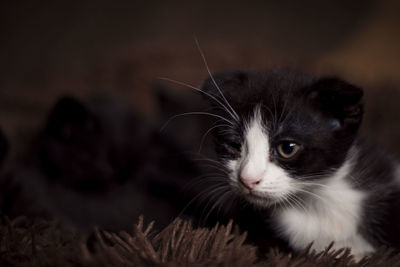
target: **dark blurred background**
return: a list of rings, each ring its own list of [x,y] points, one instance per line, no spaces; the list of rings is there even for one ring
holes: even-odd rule
[[[400,2],[395,0],[322,1],[318,0],[294,1],[135,1],[3,1],[0,5],[0,124],[17,150],[43,122],[49,109],[61,95],[70,94],[83,98],[101,92],[116,93],[126,99],[133,107],[150,119],[162,115],[151,89],[162,82],[156,77],[166,77],[197,85],[208,75],[194,41],[197,36],[212,71],[231,69],[267,69],[274,66],[287,66],[323,74],[336,74],[365,88],[368,107],[364,132],[395,154],[400,155],[397,139],[400,133],[398,109],[400,74],[400,15]],[[195,93],[186,88],[170,86],[180,93]]]

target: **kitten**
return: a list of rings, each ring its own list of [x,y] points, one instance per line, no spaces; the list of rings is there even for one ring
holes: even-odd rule
[[[94,98],[87,101],[81,101],[72,97],[65,97],[59,100],[50,112],[48,119],[43,130],[39,133],[25,159],[14,171],[2,177],[3,183],[8,186],[1,189],[4,200],[0,202],[1,210],[12,217],[23,215],[61,220],[64,224],[71,225],[83,231],[91,231],[95,225],[113,231],[130,229],[140,214],[144,214],[146,220],[156,220],[156,226],[165,226],[177,216],[184,206],[186,196],[181,194],[182,188],[198,174],[196,165],[184,156],[180,147],[176,145],[166,136],[160,134],[158,126],[154,126],[142,117],[132,112],[128,106],[118,99],[107,96]]]
[[[384,245],[400,248],[400,167],[395,161],[357,136],[363,115],[362,89],[334,77],[318,77],[289,70],[277,69],[267,72],[246,72],[238,71],[219,73],[209,77],[202,86],[202,91],[208,95],[215,111],[214,115],[219,116],[221,126],[214,129],[215,133],[216,152],[220,161],[225,167],[228,173],[227,181],[236,197],[254,206],[263,217],[264,228],[269,227],[295,250],[299,251],[305,248],[313,241],[312,248],[320,252],[334,240],[334,248],[350,247],[357,260]],[[252,229],[250,220],[248,229],[257,235],[258,228]],[[258,238],[268,240],[269,235]]]
[[[1,128],[0,129],[0,166],[1,166],[6,157],[6,156],[8,152],[8,142]]]

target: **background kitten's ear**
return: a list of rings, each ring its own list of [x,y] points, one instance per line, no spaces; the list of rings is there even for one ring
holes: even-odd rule
[[[348,126],[357,129],[361,122],[363,113],[363,108],[362,99],[363,93],[362,89],[334,77],[327,77],[329,78],[324,78],[316,82],[311,88],[310,99],[324,112],[333,115],[335,119],[337,119],[342,126]]]
[[[89,132],[93,132],[97,131],[99,126],[97,121],[91,112],[87,108],[86,106],[76,99],[68,96],[60,99],[55,105],[50,113],[49,118],[47,124],[46,131],[50,134],[56,137],[63,139],[69,139],[75,134],[83,133],[84,131]]]
[[[1,128],[0,129],[0,165],[1,163],[5,157],[8,151],[9,147],[8,141],[7,140]]]
[[[240,94],[241,90],[234,90],[232,89],[247,87],[248,81],[249,80],[248,73],[240,71],[233,71],[229,72],[225,72],[212,74],[212,77],[210,76],[205,80],[201,88],[201,90],[219,98],[222,96],[218,89],[219,88],[225,96],[225,97],[234,98]],[[217,103],[211,99],[209,99],[213,105]]]

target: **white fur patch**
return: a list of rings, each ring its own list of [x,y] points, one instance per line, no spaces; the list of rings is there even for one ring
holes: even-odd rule
[[[346,162],[333,176],[326,180],[325,186],[314,192],[318,197],[310,195],[310,199],[302,205],[305,209],[292,207],[282,210],[277,217],[276,221],[282,233],[289,241],[292,247],[299,250],[303,249],[313,241],[312,248],[318,251],[325,249],[334,240],[334,248],[349,247],[358,259],[365,255],[374,251],[374,249],[358,232],[358,225],[360,220],[361,210],[361,204],[366,195],[362,192],[354,189],[348,183],[345,178],[349,173],[351,166],[350,162]]]
[[[248,192],[247,197],[249,201],[258,205],[267,206],[271,204],[271,202],[278,201],[291,191],[291,179],[283,169],[269,161],[270,152],[269,137],[263,125],[260,109],[257,107],[254,112],[254,114],[247,126],[244,134],[245,140],[241,150],[241,159],[229,161],[227,167],[231,170],[231,174],[230,178],[235,184],[239,184],[240,176],[249,177],[261,177],[260,181],[253,189],[250,194],[248,190],[242,188],[242,190]]]

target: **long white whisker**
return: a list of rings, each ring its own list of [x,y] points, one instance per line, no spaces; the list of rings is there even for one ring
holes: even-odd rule
[[[297,188],[295,189],[301,192],[308,193],[310,195],[320,199],[321,200],[325,202],[326,200],[319,195],[311,192],[310,191]]]
[[[295,182],[292,184],[299,185],[305,185],[316,186],[325,187],[323,188],[331,189],[331,187],[327,185],[317,183],[307,182]]]
[[[229,103],[222,92],[222,91],[217,84],[213,76],[212,75],[207,62],[204,54],[201,48],[197,39],[196,37],[195,40],[198,49],[200,53],[206,68],[209,75],[220,94],[225,102],[229,107],[234,114],[235,114],[237,122],[238,120],[239,122],[239,117],[235,111]]]
[[[294,201],[297,205],[303,209],[306,214],[309,214],[308,210],[306,208],[302,203],[302,199],[298,198],[295,194],[291,193],[289,193],[288,197],[292,199],[292,201]]]
[[[205,112],[188,112],[186,113],[178,114],[174,116],[173,116],[162,126],[160,131],[163,131],[170,122],[174,119],[178,117],[189,115],[206,115],[219,118],[233,125],[233,123],[227,119],[223,117],[216,114]]]
[[[233,112],[229,110],[227,106],[222,103],[222,102],[212,95],[202,90],[201,89],[189,84],[172,79],[164,77],[158,77],[158,79],[167,81],[181,85],[195,90],[202,93],[215,101],[224,108],[224,109],[234,120],[238,121],[238,119],[237,114],[231,113]]]

